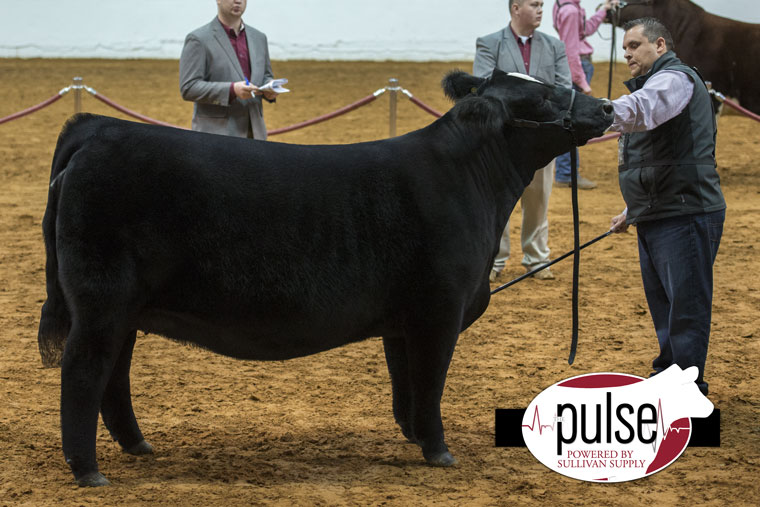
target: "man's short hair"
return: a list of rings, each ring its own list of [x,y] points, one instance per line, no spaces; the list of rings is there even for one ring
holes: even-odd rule
[[[671,51],[675,49],[672,35],[662,22],[656,18],[650,17],[643,17],[626,22],[623,26],[624,31],[626,32],[638,26],[643,26],[643,34],[650,43],[654,43],[658,38],[662,37],[665,41],[666,45],[666,49]]]

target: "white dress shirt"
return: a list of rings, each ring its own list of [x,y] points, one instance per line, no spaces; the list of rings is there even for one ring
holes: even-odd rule
[[[662,70],[650,77],[641,89],[612,101],[615,116],[614,121],[609,130],[623,132],[639,132],[651,130],[673,118],[682,112],[693,96],[694,84],[686,73],[670,70]]]

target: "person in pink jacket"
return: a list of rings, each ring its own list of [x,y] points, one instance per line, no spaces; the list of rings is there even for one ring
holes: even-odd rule
[[[619,0],[604,0],[604,4],[594,15],[587,19],[585,11],[580,5],[582,0],[556,0],[553,10],[553,22],[561,40],[565,43],[567,56],[574,88],[588,95],[592,94],[590,83],[594,70],[591,58],[594,49],[585,38],[596,32],[609,10],[618,5]],[[570,169],[570,152],[556,158],[555,180],[556,186],[569,186],[571,178]],[[582,189],[591,189],[597,187],[594,182],[578,174],[578,187]]]

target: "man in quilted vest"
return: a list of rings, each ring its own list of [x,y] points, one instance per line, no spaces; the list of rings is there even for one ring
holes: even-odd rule
[[[630,225],[637,225],[640,265],[645,293],[659,343],[660,353],[653,363],[654,375],[675,363],[682,368],[698,366],[697,384],[705,395],[709,390],[704,374],[710,331],[713,284],[713,265],[721,239],[726,207],[716,169],[715,154],[716,125],[710,96],[703,81],[696,70],[682,63],[675,54],[671,35],[661,22],[653,18],[643,18],[626,23],[623,49],[633,78],[625,83],[632,93],[613,101],[615,120],[610,129],[624,133],[619,140],[619,183],[627,208],[622,214],[612,218],[611,230],[622,233]]]

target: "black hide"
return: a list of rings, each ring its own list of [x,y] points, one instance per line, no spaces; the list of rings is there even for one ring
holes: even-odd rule
[[[445,79],[446,90],[458,102],[448,114],[426,128],[393,139],[342,146],[305,146],[248,140],[146,125],[91,115],[78,115],[68,122],[60,136],[53,161],[48,205],[43,224],[47,256],[47,300],[43,307],[38,340],[44,363],[50,365],[62,359],[62,426],[64,455],[81,486],[107,484],[94,459],[98,411],[122,448],[136,454],[151,452],[136,423],[130,402],[129,367],[136,330],[159,334],[238,358],[274,361],[308,355],[374,336],[383,336],[394,396],[394,415],[404,434],[420,446],[427,461],[437,466],[455,463],[445,444],[440,415],[440,400],[448,367],[458,335],[482,314],[489,302],[488,274],[507,218],[535,171],[571,147],[570,135],[556,125],[524,130],[508,126],[509,119],[556,121],[569,104],[571,92],[496,72],[488,81],[454,72]],[[579,141],[600,135],[611,122],[610,107],[599,100],[579,95],[572,115]]]

